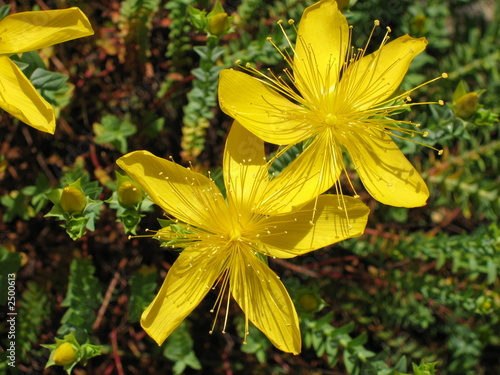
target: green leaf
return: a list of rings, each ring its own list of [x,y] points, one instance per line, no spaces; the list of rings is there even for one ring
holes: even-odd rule
[[[2,270],[0,273],[0,284],[2,287],[0,291],[0,305],[5,305],[9,301],[7,308],[10,311],[15,310],[15,305],[11,305],[13,301],[15,304],[15,294],[11,294],[16,292],[16,283],[15,285],[16,274],[20,267],[22,258],[20,253],[13,252],[9,252],[7,248],[0,245],[0,269]],[[8,299],[9,296],[14,297]]]
[[[1,20],[7,16],[10,12],[11,7],[9,6],[11,5],[3,5],[1,6],[0,7],[0,20]]]
[[[175,362],[174,365],[174,374],[179,375],[182,373],[187,366],[197,370],[202,368],[201,364],[193,351],[193,341],[189,332],[187,323],[184,320],[178,327],[167,339],[163,347],[163,353],[165,357]]]
[[[52,72],[41,68],[36,68],[32,74],[31,73],[30,79],[33,84],[37,89],[42,90],[54,91],[59,89],[64,86],[67,81],[69,77],[64,74],[56,72]]]
[[[131,278],[129,283],[130,287],[129,314],[129,320],[133,323],[139,321],[142,313],[144,311],[154,298],[156,294],[157,284],[157,275],[158,273],[156,269],[142,266],[136,274]]]
[[[113,115],[105,115],[102,119],[101,123],[94,123],[93,128],[94,132],[96,135],[95,142],[98,144],[111,144],[112,146],[123,154],[127,152],[128,148],[126,138],[136,133],[137,127],[131,123],[129,114],[122,119],[119,118]]]
[[[58,329],[58,334],[62,335],[67,334],[73,331],[78,331],[82,333],[83,340],[80,338],[77,339],[81,342],[86,340],[86,332],[90,332],[93,324],[96,318],[95,312],[99,307],[102,301],[102,288],[98,280],[94,275],[95,269],[90,259],[84,258],[75,258],[70,265],[70,273],[67,294],[61,305],[69,308],[60,321],[64,324]]]

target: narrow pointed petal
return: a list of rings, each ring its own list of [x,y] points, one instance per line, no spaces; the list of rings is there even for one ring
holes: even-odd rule
[[[52,107],[38,92],[26,76],[22,72],[12,60],[5,56],[0,56],[0,108],[1,108],[15,117],[38,130],[52,134],[55,132],[55,115]]]
[[[146,151],[134,151],[118,159],[117,163],[129,176],[133,178],[150,197],[153,201],[170,215],[189,224],[217,233],[219,229],[227,224],[223,221],[228,217],[227,206],[221,193],[212,180],[202,175],[168,160],[157,157]]]
[[[219,276],[227,265],[225,255],[215,250],[194,248],[187,248],[180,255],[168,272],[160,290],[154,300],[143,313],[141,317],[141,327],[160,345],[195,308],[210,290]]]
[[[370,209],[358,199],[348,196],[327,194],[319,196],[316,200],[309,203],[297,211],[289,214],[271,217],[267,218],[265,222],[266,226],[258,238],[261,244],[267,247],[267,255],[283,258],[288,258],[304,254],[349,238],[357,237],[364,233]]]
[[[22,12],[10,15],[0,21],[0,54],[11,54],[25,52],[39,49],[70,40],[91,35],[94,33],[87,17],[83,14],[79,8],[74,7],[69,9],[26,12]]]
[[[342,87],[341,92],[346,93],[345,102],[353,108],[357,110],[363,110],[371,107],[385,100],[391,96],[400,85],[404,77],[408,70],[413,59],[424,50],[428,42],[425,38],[413,38],[408,35],[404,35],[389,43],[385,44],[382,48],[352,64],[347,70],[341,82]]]
[[[252,133],[267,142],[281,145],[294,144],[309,138],[318,132],[307,118],[307,110],[291,101],[254,77],[247,74],[230,69],[221,71],[218,90],[219,102],[222,110],[239,122]]]
[[[340,72],[348,50],[350,41],[349,36],[349,27],[346,19],[338,9],[336,0],[322,0],[308,7],[304,12],[299,25],[293,66],[295,82],[301,93],[309,100],[325,95],[338,81]]]
[[[279,214],[289,212],[302,205],[310,201],[333,186],[339,177],[342,170],[342,153],[340,145],[329,131],[324,131],[317,136],[305,150],[276,177],[272,179],[259,207],[255,210],[264,214]]]
[[[298,317],[294,306],[283,284],[272,270],[254,255],[251,249],[243,248],[239,249],[238,254],[233,256],[231,261],[230,286],[232,295],[248,318],[258,329],[262,331],[277,348],[285,352],[299,354],[301,350],[301,338]]]
[[[371,129],[364,132],[352,132],[350,141],[344,143],[349,153],[363,184],[372,197],[384,204],[399,207],[417,207],[425,205],[429,195],[429,191],[423,179],[389,136],[378,129]]]
[[[268,174],[268,168],[264,150],[264,142],[249,131],[236,121],[234,121],[226,141],[226,146],[224,151],[223,170],[227,195],[232,207],[236,208],[238,212],[246,212],[251,210],[255,202],[259,201],[263,193],[266,189],[269,179]]]

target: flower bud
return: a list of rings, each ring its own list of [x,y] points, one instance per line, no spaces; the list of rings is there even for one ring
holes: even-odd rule
[[[208,31],[212,34],[218,36],[220,36],[227,32],[230,26],[230,23],[229,18],[227,13],[223,12],[224,13],[219,13],[211,16],[208,20]]]
[[[312,312],[318,309],[320,302],[316,295],[307,293],[303,293],[298,299],[299,306],[304,310],[308,312]]]
[[[60,205],[63,211],[69,213],[75,213],[82,212],[86,205],[86,198],[84,193],[79,189],[72,186],[68,186],[63,189],[60,200]]]
[[[77,358],[77,351],[72,344],[68,342],[64,342],[55,349],[53,356],[53,360],[57,365],[64,366],[73,363]]]
[[[470,92],[460,97],[455,103],[456,115],[462,118],[466,118],[474,114],[477,110],[478,106],[479,96],[477,92]]]
[[[119,186],[117,194],[119,203],[123,206],[129,206],[134,205],[142,201],[143,197],[141,189],[132,181],[125,181]]]

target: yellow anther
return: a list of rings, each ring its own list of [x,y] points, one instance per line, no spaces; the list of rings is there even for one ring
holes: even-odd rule
[[[441,77],[442,75],[442,78],[446,78],[445,79],[449,77],[448,73],[444,72],[446,73],[442,73]]]
[[[380,26],[380,21],[378,20],[374,20],[374,26]]]

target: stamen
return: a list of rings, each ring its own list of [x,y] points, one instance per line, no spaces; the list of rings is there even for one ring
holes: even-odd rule
[[[220,280],[222,279],[222,284],[219,292],[213,307],[210,311],[211,313],[215,313],[214,319],[211,330],[209,332],[211,335],[214,331],[215,327],[218,315],[219,315],[220,308],[222,304],[223,297],[225,293],[227,286],[229,282],[229,269],[225,269],[216,284],[213,288],[215,288]],[[226,313],[225,322],[227,321],[228,309],[226,309]],[[229,296],[229,289],[227,298],[229,303],[230,294]],[[224,323],[224,330],[227,324]]]

